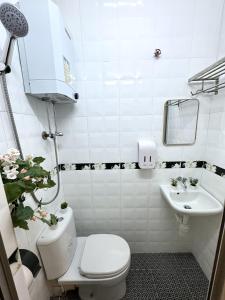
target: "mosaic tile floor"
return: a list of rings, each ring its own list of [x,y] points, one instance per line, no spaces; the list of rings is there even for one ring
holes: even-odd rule
[[[192,254],[188,253],[180,253],[172,254],[163,253],[159,254],[132,254],[131,267],[127,280],[127,292],[123,300],[199,300],[205,300],[207,295],[208,281]],[[79,300],[77,293],[70,291],[67,296],[67,300]]]

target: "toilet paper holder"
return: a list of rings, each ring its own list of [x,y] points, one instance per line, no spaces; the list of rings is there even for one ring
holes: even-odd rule
[[[12,263],[18,262],[18,252],[19,252],[22,264],[23,265],[27,267],[31,272],[34,278],[37,276],[41,268],[40,263],[38,258],[34,253],[29,250],[25,249],[19,249],[17,248],[10,257],[8,261],[9,261],[9,264],[14,264]]]

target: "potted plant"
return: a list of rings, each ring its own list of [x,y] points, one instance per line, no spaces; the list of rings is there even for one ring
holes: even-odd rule
[[[56,228],[58,224],[58,220],[57,216],[53,215],[55,214],[50,214],[50,218],[49,222],[50,224],[49,225],[51,229],[55,229]]]
[[[196,178],[189,177],[191,178],[189,178],[190,186],[190,187],[195,189],[197,187],[199,180]]]
[[[34,221],[39,220],[51,226],[55,225],[57,217],[52,214],[48,218],[48,213],[41,208],[40,204],[36,210],[25,204],[26,196],[41,189],[52,188],[56,184],[51,178],[50,172],[45,170],[41,165],[45,159],[42,157],[33,157],[30,155],[23,159],[20,158],[20,152],[16,149],[9,149],[6,154],[0,156],[0,174],[1,174],[7,199],[10,207],[12,220],[14,227],[18,227],[29,231],[29,221]]]
[[[178,184],[178,179],[176,178],[171,178],[170,181],[172,187],[176,189]]]
[[[60,205],[61,209],[61,212],[64,213],[67,211],[68,203],[66,202],[61,203],[61,207]]]

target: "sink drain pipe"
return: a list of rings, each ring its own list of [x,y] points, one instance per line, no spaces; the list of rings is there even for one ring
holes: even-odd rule
[[[175,214],[176,220],[178,224],[178,231],[180,236],[184,236],[190,231],[189,216],[185,215],[183,215]]]

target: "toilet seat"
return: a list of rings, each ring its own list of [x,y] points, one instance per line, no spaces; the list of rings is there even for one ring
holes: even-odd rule
[[[103,278],[107,278],[115,276],[127,269],[130,263],[130,249],[126,241],[122,238],[116,235],[108,234],[95,234],[87,237],[84,247],[82,255],[80,260],[79,269],[81,275],[90,278],[94,279]]]

